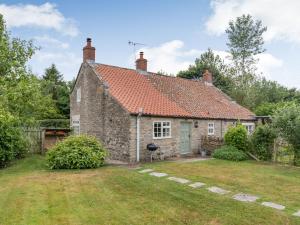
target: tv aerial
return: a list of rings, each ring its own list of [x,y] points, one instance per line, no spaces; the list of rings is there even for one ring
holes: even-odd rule
[[[129,40],[128,42],[128,46],[129,45],[133,47],[133,52],[136,60],[136,46],[146,46],[146,44],[136,42],[132,41]]]

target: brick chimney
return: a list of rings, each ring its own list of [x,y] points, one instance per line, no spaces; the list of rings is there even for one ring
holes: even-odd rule
[[[140,56],[136,61],[136,70],[148,71],[147,70],[147,60],[143,58],[144,53],[142,52],[140,52]]]
[[[212,85],[213,81],[212,73],[208,72],[210,71],[206,69],[204,73],[203,72],[202,81],[208,84]]]
[[[91,44],[92,40],[91,38],[87,38],[87,42],[85,47],[83,49],[83,62],[95,62],[95,48],[94,46],[93,48]]]

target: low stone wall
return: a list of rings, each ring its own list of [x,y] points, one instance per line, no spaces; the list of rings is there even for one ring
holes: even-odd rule
[[[214,150],[224,145],[224,139],[219,137],[213,136],[202,136],[201,139],[201,150],[206,150],[207,154],[207,155],[211,155]]]

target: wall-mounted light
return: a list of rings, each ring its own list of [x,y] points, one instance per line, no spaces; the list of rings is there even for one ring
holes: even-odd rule
[[[198,128],[198,121],[195,121],[194,124],[194,128]]]

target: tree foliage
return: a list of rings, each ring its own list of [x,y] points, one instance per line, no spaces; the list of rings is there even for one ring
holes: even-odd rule
[[[292,146],[294,153],[294,165],[300,166],[300,105],[295,103],[294,104],[290,104],[278,109],[275,113],[272,118],[272,123],[282,137],[286,139]]]
[[[70,108],[69,100],[70,88],[68,84],[68,83],[63,80],[63,76],[58,70],[55,65],[56,64],[52,64],[50,67],[45,69],[45,73],[42,78],[43,86],[43,92],[47,97],[47,95],[51,96],[55,104],[60,117],[62,117],[69,118]]]
[[[39,81],[27,68],[26,64],[35,52],[38,49],[33,45],[31,41],[27,41],[16,38],[11,38],[10,34],[7,31],[2,15],[0,15],[0,105],[4,108],[11,114],[21,120],[23,124],[31,123],[36,120],[47,117],[56,113],[55,107],[51,98],[42,94],[42,87]]]
[[[239,68],[239,72],[243,74],[250,73],[252,72],[252,66],[255,62],[254,56],[261,53],[265,51],[263,47],[264,41],[262,35],[267,29],[267,27],[263,27],[261,20],[254,21],[251,15],[242,15],[241,17],[237,17],[235,21],[230,21],[229,26],[226,30],[228,37],[229,42],[227,44],[228,47],[235,65],[235,67]]]
[[[201,78],[205,70],[209,70],[213,75],[213,82],[215,86],[226,92],[230,89],[232,83],[231,79],[228,75],[228,69],[224,62],[219,55],[215,55],[211,49],[208,49],[207,51],[202,54],[201,54],[199,58],[196,58],[195,63],[194,65],[190,65],[188,69],[184,71],[180,71],[177,76],[180,77],[190,79],[197,79]]]
[[[12,115],[8,112],[3,109],[0,109],[0,166],[1,168],[6,166],[13,160],[19,158],[24,157],[27,147],[27,142],[22,131],[18,126],[19,121]]]
[[[251,152],[259,158],[259,159],[264,160],[272,160],[274,139],[276,138],[276,134],[274,128],[269,125],[261,125],[257,127],[252,135],[251,139],[252,147]]]

